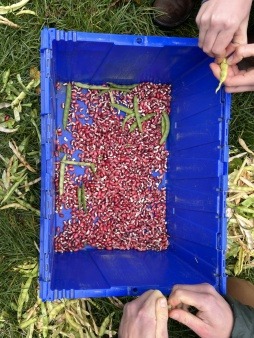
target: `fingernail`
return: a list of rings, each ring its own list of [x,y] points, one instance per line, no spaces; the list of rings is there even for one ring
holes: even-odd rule
[[[162,308],[166,308],[167,306],[167,302],[165,298],[161,298],[160,301],[160,305]]]

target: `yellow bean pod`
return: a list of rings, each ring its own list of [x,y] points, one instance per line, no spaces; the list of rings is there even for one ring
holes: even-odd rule
[[[226,79],[227,78],[228,68],[227,60],[228,59],[224,58],[221,63],[220,66],[220,81],[218,86],[215,91],[215,93],[217,93],[221,87],[221,86]]]

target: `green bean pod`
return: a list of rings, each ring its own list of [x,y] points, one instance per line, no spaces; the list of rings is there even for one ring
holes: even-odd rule
[[[64,107],[63,120],[63,128],[66,129],[67,125],[69,112],[71,104],[71,83],[68,83],[67,85],[66,94],[66,98]]]
[[[95,172],[96,170],[95,164],[90,162],[81,162],[66,160],[64,159],[60,162],[62,163],[70,165],[84,166],[91,167],[92,171]]]
[[[163,136],[165,132],[165,128],[166,126],[164,117],[162,114],[161,119],[161,132],[162,136]]]
[[[149,120],[154,116],[157,114],[155,113],[151,113],[147,114],[144,116],[140,118],[141,123],[142,123]],[[134,122],[130,127],[130,132],[132,132],[136,129],[138,125],[137,122]]]
[[[165,125],[165,130],[160,141],[160,145],[162,145],[166,140],[168,136],[170,129],[170,122],[168,114],[165,111],[163,112],[162,113],[164,119]]]
[[[61,163],[60,164],[59,181],[59,195],[62,195],[64,191],[64,180],[65,168],[66,162],[65,164],[66,155],[67,154],[65,154],[62,159]]]
[[[111,82],[107,82],[107,83],[112,89],[117,90],[131,90],[135,88],[138,84],[126,85],[119,85]]]
[[[134,96],[134,101],[133,103],[134,107],[134,111],[137,122],[138,127],[140,132],[142,133],[142,127],[141,118],[139,113],[138,104],[138,100],[137,96]]]
[[[105,86],[99,85],[91,85],[84,83],[78,82],[74,82],[74,85],[78,87],[83,89],[98,90],[107,90],[111,88]]]
[[[126,124],[128,120],[134,117],[134,114],[128,114],[130,115],[126,115],[125,119],[123,120],[122,129],[126,128],[125,127],[125,123]]]
[[[111,106],[117,109],[126,113],[127,114],[134,114],[134,111],[131,109],[125,106],[118,104],[111,104]]]

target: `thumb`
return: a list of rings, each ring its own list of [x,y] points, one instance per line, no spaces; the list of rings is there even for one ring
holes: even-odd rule
[[[206,330],[206,326],[208,326],[200,319],[194,315],[187,311],[186,311],[179,309],[173,309],[175,310],[171,310],[169,314],[169,317],[185,325],[195,332],[198,336],[203,336],[204,332],[208,331]]]
[[[249,57],[254,56],[254,44],[245,44],[247,45],[242,45],[237,47],[234,53],[227,59],[227,63],[230,65],[232,65],[236,64],[242,60],[243,59]]]
[[[157,299],[156,304],[156,338],[168,338],[168,331],[167,327],[168,317],[168,310],[167,301],[165,297],[161,297]]]

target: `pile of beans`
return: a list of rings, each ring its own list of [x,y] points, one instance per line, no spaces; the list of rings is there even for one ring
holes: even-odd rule
[[[56,157],[60,159],[56,161],[55,172],[56,200],[56,211],[60,216],[64,217],[63,209],[71,209],[71,216],[70,220],[64,220],[62,229],[58,226],[54,244],[56,252],[75,251],[82,249],[86,245],[106,250],[118,249],[125,250],[134,249],[142,251],[147,250],[165,250],[168,246],[168,235],[166,229],[166,193],[163,181],[168,153],[165,147],[165,143],[159,144],[162,137],[161,124],[162,112],[170,113],[170,85],[148,83],[141,83],[131,90],[126,92],[119,90],[108,91],[94,90],[84,90],[72,84],[71,104],[66,129],[70,134],[71,143],[60,143],[58,136],[56,143]],[[141,117],[151,113],[155,113],[150,119],[142,123],[142,132],[137,128],[131,133],[129,129],[136,119],[131,118],[122,126],[126,114],[111,106],[113,102],[133,109],[134,96],[138,97],[138,108]],[[94,163],[95,171],[91,166],[79,167],[81,170],[77,176],[75,165],[67,163],[64,168],[64,186],[63,193],[59,194],[60,166],[61,159],[66,153],[66,160]],[[77,195],[81,185],[84,191],[84,197],[85,203],[81,205]],[[57,136],[61,135],[64,130],[57,128]],[[85,104],[86,108],[81,107]]]

